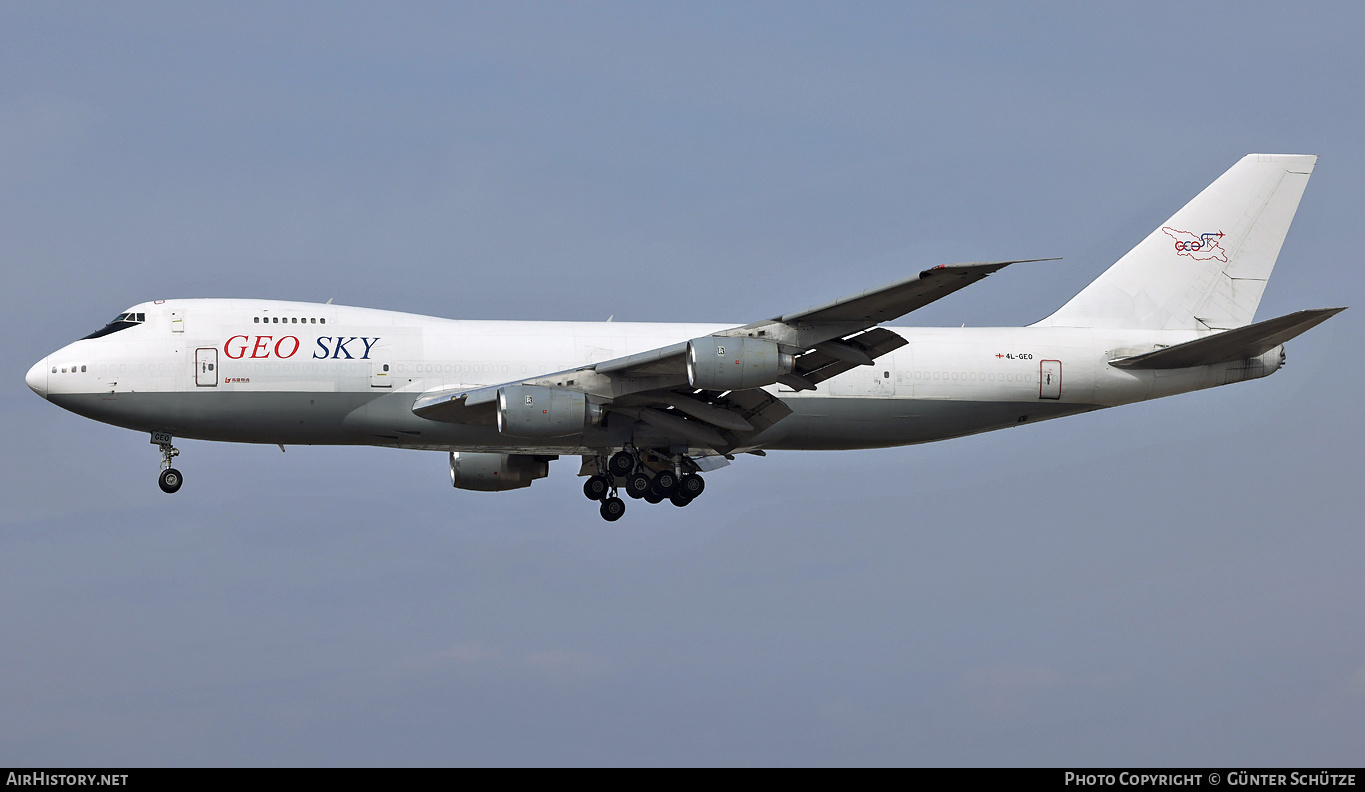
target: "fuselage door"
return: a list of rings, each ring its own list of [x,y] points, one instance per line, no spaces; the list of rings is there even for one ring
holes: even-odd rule
[[[1054,360],[1040,360],[1039,399],[1052,399],[1056,400],[1061,398],[1062,362]]]
[[[195,381],[197,387],[214,387],[218,384],[217,359],[217,348],[200,348],[195,351]]]
[[[370,381],[373,388],[388,388],[392,387],[393,378],[390,364],[378,361],[373,361]]]
[[[871,375],[871,381],[869,389],[871,395],[889,397],[895,394],[895,374],[894,361],[891,355],[887,354],[876,360],[873,366],[864,368],[868,368]]]

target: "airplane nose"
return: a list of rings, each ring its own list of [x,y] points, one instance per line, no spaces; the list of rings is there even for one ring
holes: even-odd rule
[[[26,375],[26,382],[29,388],[41,397],[47,399],[48,385],[48,372],[47,359],[45,358],[29,369]]]

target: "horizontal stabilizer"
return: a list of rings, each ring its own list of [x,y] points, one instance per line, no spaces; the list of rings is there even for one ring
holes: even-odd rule
[[[1344,310],[1337,308],[1305,310],[1143,354],[1111,361],[1110,365],[1126,369],[1171,369],[1210,365],[1257,357],[1308,330]]]

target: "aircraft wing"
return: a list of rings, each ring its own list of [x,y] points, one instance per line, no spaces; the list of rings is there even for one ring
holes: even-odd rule
[[[1045,259],[961,263],[941,265],[925,270],[914,276],[798,312],[788,314],[771,321],[787,323],[799,322],[814,323],[865,322],[870,326],[892,320],[924,306],[964,287],[970,285],[1011,264],[1055,260]]]
[[[440,388],[420,394],[413,407],[414,414],[433,420],[493,425],[499,390],[512,385],[532,385],[580,391],[605,410],[645,423],[667,436],[724,454],[746,445],[747,441],[792,412],[781,400],[758,387],[711,390],[692,387],[687,369],[688,340],[678,343],[585,366],[478,389]],[[872,365],[875,359],[907,343],[900,335],[876,325],[899,317],[1013,264],[1046,259],[940,265],[902,280],[818,306],[712,334],[719,339],[760,339],[773,342],[783,355],[792,355],[791,371],[778,375],[775,381],[797,390],[814,389],[818,383],[861,365]]]
[[[801,390],[859,365],[868,365],[877,357],[904,344],[891,331],[865,332],[877,325],[897,318],[978,281],[1009,265],[1056,259],[1011,260],[938,265],[911,277],[824,304],[718,333],[730,337],[748,336],[770,338],[799,355],[795,374],[807,381],[789,383]],[[598,363],[592,367],[597,373],[621,373],[629,376],[683,374],[687,342]]]

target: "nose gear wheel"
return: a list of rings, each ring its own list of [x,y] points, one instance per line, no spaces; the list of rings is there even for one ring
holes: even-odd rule
[[[169,435],[154,435],[154,439],[165,441],[157,443],[162,456],[161,471],[158,480],[159,489],[168,494],[172,494],[178,491],[183,483],[183,475],[176,469],[172,467],[172,460],[181,453],[171,444]]]
[[[167,468],[159,474],[159,486],[162,491],[169,494],[174,493],[179,490],[183,482],[182,476],[178,470],[174,468]]]

